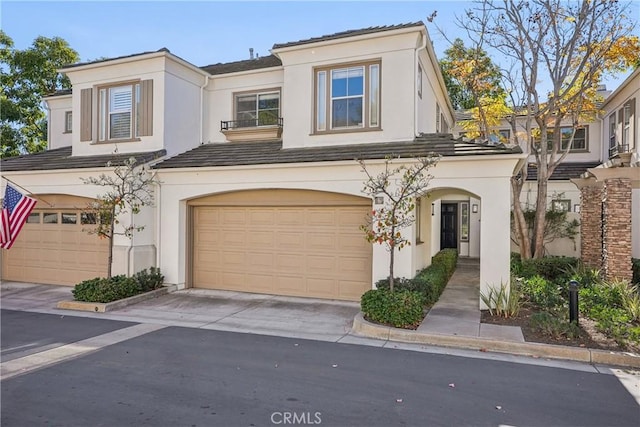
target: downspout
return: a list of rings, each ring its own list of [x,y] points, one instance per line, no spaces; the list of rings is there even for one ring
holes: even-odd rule
[[[204,110],[204,90],[207,85],[209,80],[209,76],[204,76],[204,82],[202,86],[200,86],[200,121],[199,142],[200,144],[204,144],[203,138],[204,134],[204,116],[203,118]]]
[[[51,110],[48,102],[45,99],[44,103],[47,111],[47,149],[51,149]]]
[[[425,49],[427,45],[427,37],[421,33],[422,43],[420,47],[416,48],[414,56],[415,56],[414,69],[414,89],[413,93],[415,102],[414,103],[414,134],[417,138],[419,136],[418,127],[419,114],[418,113],[420,100],[417,94],[418,90],[417,85],[417,73],[419,61],[419,51]]]
[[[161,185],[161,181],[157,179],[156,183],[157,187],[156,186],[157,191],[156,198],[157,201],[156,206],[156,267],[159,268],[161,259],[161,250],[162,246],[161,241],[161,231],[162,227],[161,220]]]

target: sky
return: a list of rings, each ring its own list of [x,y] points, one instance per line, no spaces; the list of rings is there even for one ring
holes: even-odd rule
[[[420,21],[426,21],[426,17],[437,11],[435,21],[451,39],[461,35],[454,21],[472,4],[467,1],[330,1],[232,1],[95,1],[28,1],[2,0],[0,6],[0,26],[13,40],[17,49],[27,48],[37,36],[62,37],[79,53],[82,62],[103,58],[110,58],[166,48],[178,56],[198,66],[248,59],[250,47],[260,56],[266,56],[273,45],[347,30]],[[441,58],[448,43],[432,24],[427,24],[437,56]],[[608,88],[615,88],[629,73],[606,81]],[[640,22],[640,0],[633,0],[633,13]]]

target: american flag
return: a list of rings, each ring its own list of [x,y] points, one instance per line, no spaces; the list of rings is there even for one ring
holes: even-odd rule
[[[36,204],[36,200],[23,194],[14,188],[9,184],[7,184],[0,217],[0,248],[8,249],[12,246],[25,222]]]

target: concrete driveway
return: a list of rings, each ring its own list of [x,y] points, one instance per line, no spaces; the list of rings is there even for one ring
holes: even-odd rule
[[[80,312],[57,309],[56,305],[59,301],[72,299],[70,287],[11,282],[3,282],[0,286],[0,306],[4,309],[8,309],[136,322],[250,333],[327,341],[340,341],[350,332],[354,317],[359,311],[359,303],[351,302],[289,297],[197,289],[189,289],[177,291],[119,309],[103,313]]]

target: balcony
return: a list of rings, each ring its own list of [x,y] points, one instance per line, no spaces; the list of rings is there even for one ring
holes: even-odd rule
[[[260,119],[221,121],[221,127],[220,131],[226,136],[227,140],[232,142],[237,141],[262,141],[277,140],[281,138],[283,126],[283,117],[278,118]]]
[[[618,144],[613,147],[609,148],[609,158],[614,158],[623,153],[628,153],[629,151],[629,144]]]

